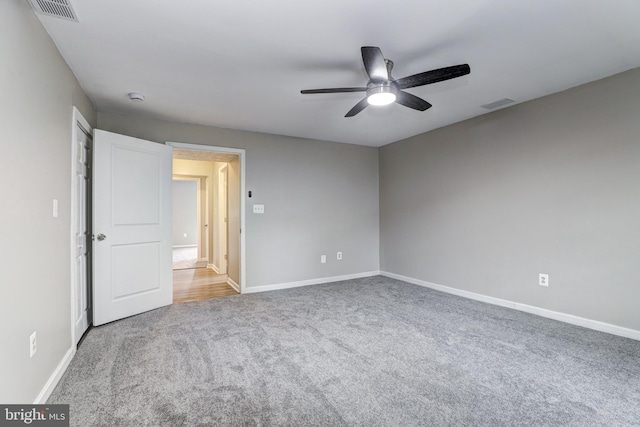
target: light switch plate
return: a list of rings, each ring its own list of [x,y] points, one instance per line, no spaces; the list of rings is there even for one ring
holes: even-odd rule
[[[258,204],[254,204],[253,207],[253,213],[259,214],[263,214],[264,212],[264,205]]]

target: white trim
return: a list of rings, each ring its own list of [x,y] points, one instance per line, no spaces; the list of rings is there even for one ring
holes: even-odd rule
[[[230,278],[228,278],[227,281],[228,284],[232,287],[238,292],[240,293],[240,288],[238,284]]]
[[[45,404],[48,399],[68,367],[76,352],[76,348],[75,344],[73,344],[67,351],[58,365],[32,404]]]
[[[640,341],[640,331],[631,329],[594,320],[541,308],[519,303],[515,303],[515,309],[532,314],[587,328]]]
[[[190,244],[188,245],[173,245],[172,247],[173,249],[182,248],[196,248],[199,246],[197,245]]]
[[[178,148],[190,150],[211,151],[236,154],[239,156],[240,170],[240,231],[240,278],[239,276],[240,294],[247,292],[246,284],[246,268],[245,249],[246,245],[245,206],[245,199],[246,151],[245,149],[240,149],[227,147],[223,147],[195,144],[166,141],[166,145]]]
[[[229,209],[229,184],[229,167],[227,163],[218,168],[217,174],[217,181],[218,185],[217,192],[217,200],[215,203],[217,215],[214,225],[214,235],[217,235],[217,246],[215,253],[218,255],[216,261],[220,266],[219,270],[224,270],[227,274],[229,270],[228,253],[229,255],[229,229],[228,225]],[[225,179],[223,184],[221,175],[224,174]],[[224,209],[221,208],[224,203]]]
[[[71,343],[75,346],[77,342],[75,335],[75,319],[74,312],[77,282],[75,265],[76,239],[74,225],[76,222],[76,208],[78,203],[75,186],[76,170],[76,158],[77,152],[76,148],[77,130],[78,124],[86,133],[92,137],[92,128],[77,108],[74,105],[72,109],[71,162],[71,184],[70,182],[71,200],[69,225],[70,239],[70,282],[71,290],[70,294],[71,300],[70,310],[71,326]]]
[[[628,338],[640,341],[640,331],[610,324],[569,314],[554,311],[538,307],[493,297],[475,293],[416,279],[388,272],[381,271],[380,275],[451,294],[487,303],[501,306],[536,315],[570,324],[579,326],[598,331]]]
[[[276,290],[286,289],[306,286],[320,284],[335,282],[354,279],[376,276],[380,274],[380,271],[372,271],[346,275],[321,278],[307,280],[294,282],[283,283],[279,284],[258,286],[245,288],[244,293],[253,293]]]
[[[220,274],[220,272],[217,266],[213,264],[207,264],[207,268],[213,270],[216,274]]]
[[[475,293],[454,288],[404,276],[384,271],[380,271],[380,275],[428,288],[459,296],[483,302],[510,308],[514,308],[514,303],[510,301]]]

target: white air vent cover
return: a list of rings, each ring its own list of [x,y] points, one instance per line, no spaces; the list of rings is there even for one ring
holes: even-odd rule
[[[34,10],[38,13],[73,21],[78,22],[76,15],[73,10],[71,5],[68,0],[28,0]]]
[[[505,98],[500,100],[487,104],[481,106],[486,109],[493,109],[506,105],[510,104],[516,101],[513,100],[508,98]]]

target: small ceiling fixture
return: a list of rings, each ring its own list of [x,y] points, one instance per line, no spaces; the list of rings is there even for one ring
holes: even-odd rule
[[[489,110],[504,106],[515,102],[514,100],[507,98],[505,98],[500,100],[487,104],[480,106],[482,107]]]
[[[132,92],[128,94],[129,99],[135,102],[140,102],[144,101],[145,97],[141,94],[136,92]]]

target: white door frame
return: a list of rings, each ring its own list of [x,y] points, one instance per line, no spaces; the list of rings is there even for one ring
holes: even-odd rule
[[[228,221],[228,164],[225,164],[218,169],[218,194],[217,209],[218,215],[215,227],[215,231],[218,236],[218,246],[217,250],[218,256],[218,263],[219,273],[224,274],[228,274],[228,238],[229,234]]]
[[[71,298],[70,314],[71,318],[71,331],[72,347],[75,351],[77,342],[81,337],[76,337],[75,328],[75,315],[74,308],[76,300],[76,294],[78,278],[75,266],[76,240],[74,225],[77,220],[76,215],[79,202],[87,203],[86,197],[79,201],[75,189],[75,179],[77,171],[76,164],[76,154],[77,156],[76,141],[79,125],[87,134],[92,136],[92,128],[77,108],[73,105],[72,118],[72,129],[71,142],[72,146],[71,153],[71,198],[70,221],[70,279],[71,290],[70,294]],[[91,163],[91,159],[87,160]]]
[[[245,164],[246,150],[233,148],[184,143],[167,141],[166,145],[182,149],[200,151],[208,151],[235,154],[239,156],[240,172],[240,193],[239,197],[240,203],[240,274],[239,280],[240,290],[241,294],[245,292],[246,282],[245,241],[246,230],[245,223]]]

